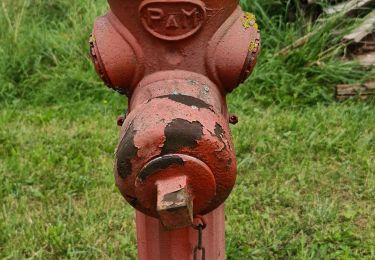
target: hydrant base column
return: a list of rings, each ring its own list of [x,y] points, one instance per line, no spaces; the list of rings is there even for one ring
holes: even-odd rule
[[[136,213],[137,236],[138,244],[138,260],[189,260],[194,258],[194,249],[198,243],[198,231],[193,228],[186,228],[170,231],[166,231],[158,219],[148,216],[138,211]],[[203,216],[207,226],[203,231],[202,244],[205,250],[205,255],[206,259],[225,260],[225,228],[224,205],[222,205],[211,213]],[[199,249],[197,259],[201,259],[201,252]]]

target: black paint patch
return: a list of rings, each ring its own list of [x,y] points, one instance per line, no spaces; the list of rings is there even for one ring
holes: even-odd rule
[[[230,170],[232,165],[233,160],[231,159],[230,158],[227,162],[227,163],[226,167],[228,174]]]
[[[198,108],[205,108],[210,110],[214,112],[213,109],[213,107],[202,100],[191,96],[180,94],[176,94],[178,95],[168,95],[157,97],[161,99],[163,98],[167,98],[174,101],[191,107],[194,106]]]
[[[154,160],[143,169],[138,176],[142,181],[145,181],[148,177],[157,172],[161,170],[167,169],[169,167],[173,165],[184,165],[184,162],[182,158],[178,156],[174,155],[165,155],[167,156],[160,157]]]
[[[134,128],[133,123],[131,123],[122,140],[117,151],[116,158],[117,156],[117,170],[120,177],[124,179],[132,173],[132,167],[131,160],[137,155],[138,149],[134,144],[134,137],[136,133],[136,131]]]
[[[225,132],[221,125],[217,123],[216,122],[215,129],[215,134],[222,142],[222,140],[224,137]]]
[[[224,147],[226,147],[226,143],[224,142],[225,132],[221,125],[217,123],[216,122],[215,129],[215,135],[224,145]]]
[[[138,203],[138,199],[129,195],[125,195],[125,196],[127,200],[131,206],[136,207]]]
[[[181,207],[168,208],[167,211],[168,212],[172,213],[177,212],[182,208],[184,208],[184,206],[179,206]]]
[[[177,118],[179,119],[175,119],[165,127],[165,136],[166,140],[164,146],[162,150],[162,154],[166,154],[178,152],[181,148],[188,147],[192,148],[196,146],[203,135],[203,126],[199,121],[190,122],[186,120]]]

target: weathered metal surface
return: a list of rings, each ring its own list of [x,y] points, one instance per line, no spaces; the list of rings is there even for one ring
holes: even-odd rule
[[[234,185],[236,174],[236,161],[228,123],[228,116],[223,98],[215,85],[206,78],[195,73],[175,72],[169,72],[169,77],[174,79],[157,80],[159,76],[165,76],[166,74],[153,75],[153,80],[139,85],[133,94],[130,104],[130,112],[126,119],[122,129],[122,134],[116,155],[116,163],[117,183],[124,196],[139,210],[151,216],[158,217],[155,206],[156,198],[155,181],[169,177],[183,175],[187,176],[194,200],[194,214],[207,214],[225,201]]]
[[[166,177],[186,175],[194,197],[193,206],[194,214],[206,214],[213,210],[226,200],[235,183],[236,163],[228,122],[236,123],[237,119],[228,115],[225,98],[226,93],[231,91],[250,74],[255,65],[260,43],[258,27],[252,14],[242,12],[235,1],[210,1],[188,0],[160,1],[161,0],[131,1],[110,0],[111,12],[96,21],[90,43],[92,56],[98,73],[108,86],[130,97],[129,113],[126,119],[120,119],[118,124],[122,126],[122,133],[116,154],[116,182],[122,193],[132,206],[150,216],[159,217],[156,207],[156,197],[155,182]],[[130,13],[138,13],[138,15],[127,15]]]
[[[111,9],[108,14],[96,20],[90,42],[90,52],[98,74],[108,86],[129,97],[129,109],[126,117],[119,118],[118,125],[122,125],[120,141],[116,151],[115,171],[116,183],[124,197],[132,206],[146,215],[161,219],[167,228],[190,226],[192,216],[208,214],[221,205],[229,195],[235,183],[236,175],[236,159],[228,122],[238,123],[238,117],[228,114],[225,95],[230,92],[250,75],[255,65],[260,46],[260,36],[254,15],[241,11],[237,0],[142,0],[108,0]],[[177,214],[172,218],[171,209],[165,206],[169,199],[178,199],[169,194],[180,195],[182,200],[175,205]],[[182,187],[173,191],[169,189],[174,184]]]
[[[236,160],[229,125],[238,123],[238,118],[227,111],[226,96],[250,75],[255,65],[260,46],[260,36],[254,15],[241,11],[237,0],[108,0],[111,9],[108,14],[96,20],[90,42],[90,52],[97,72],[107,86],[129,97],[128,109],[125,116],[119,118],[117,123],[121,128],[120,140],[115,155],[115,180],[124,198],[137,210],[137,226],[138,256],[140,260],[156,259],[192,259],[203,255],[208,259],[225,259],[224,222],[224,203],[233,188],[236,178]],[[197,231],[191,227],[194,218],[203,214],[208,226],[203,231],[201,226],[197,242]]]

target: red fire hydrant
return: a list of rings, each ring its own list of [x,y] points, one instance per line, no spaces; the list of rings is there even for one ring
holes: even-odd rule
[[[90,41],[92,58],[100,78],[111,88],[129,97],[128,113],[122,123],[121,137],[116,151],[115,172],[116,183],[125,199],[137,210],[137,226],[139,259],[190,259],[199,255],[208,259],[224,259],[224,221],[223,204],[234,186],[236,177],[236,159],[228,122],[238,120],[228,114],[225,96],[248,77],[255,65],[260,45],[260,36],[254,15],[241,11],[237,0],[108,0],[111,9],[108,14],[96,20]],[[193,230],[198,228],[199,240]]]

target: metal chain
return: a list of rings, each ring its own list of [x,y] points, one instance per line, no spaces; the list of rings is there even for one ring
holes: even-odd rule
[[[193,260],[198,260],[198,254],[199,250],[201,252],[202,260],[205,260],[206,251],[204,247],[203,246],[203,231],[206,227],[207,226],[205,221],[202,216],[198,216],[197,219],[199,219],[201,223],[193,227],[198,231],[198,239],[197,246],[195,247],[193,252],[194,256]]]

